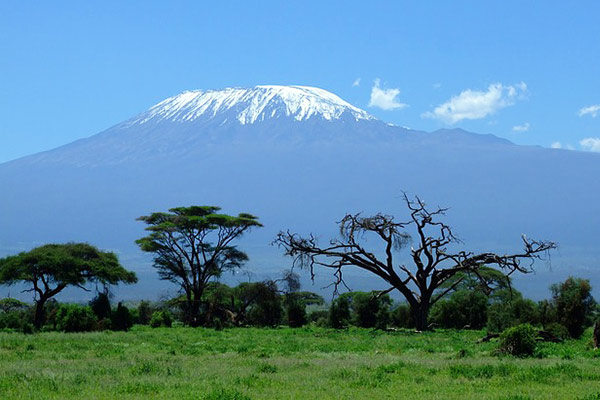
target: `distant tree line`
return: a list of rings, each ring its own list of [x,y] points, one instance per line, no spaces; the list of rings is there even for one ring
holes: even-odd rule
[[[319,294],[291,289],[285,279],[257,282],[245,282],[233,287],[216,282],[207,285],[202,302],[201,314],[207,322],[204,326],[216,329],[239,327],[271,327],[288,326],[294,328],[310,325],[338,329],[356,327],[386,330],[403,329],[416,329],[409,304],[393,301],[388,294],[380,295],[380,292],[347,292],[338,296],[328,304]],[[551,299],[535,302],[522,296],[517,290],[500,284],[489,296],[466,285],[448,294],[432,308],[431,321],[434,329],[486,329],[491,333],[499,333],[516,326],[528,324],[543,330],[560,339],[577,338],[598,318],[600,308],[591,295],[591,287],[588,280],[570,277],[563,282],[551,286],[552,295]],[[62,304],[53,299],[45,304],[45,322],[42,329],[51,331],[78,332],[100,330],[127,330],[135,324],[162,327],[185,324],[187,316],[184,299],[178,297],[156,302],[144,301],[112,304],[110,293],[102,290],[87,304]],[[0,329],[33,333],[36,307],[12,298],[0,299]]]
[[[439,219],[445,215],[446,208],[429,209],[418,197],[410,199],[405,195],[404,200],[409,212],[409,219],[398,222],[391,216],[380,214],[369,217],[349,213],[339,222],[340,236],[321,247],[313,235],[304,236],[282,231],[275,240],[294,261],[294,268],[308,269],[314,278],[316,266],[334,270],[334,299],[328,306],[319,294],[301,291],[298,275],[289,270],[281,279],[239,283],[236,287],[219,282],[223,275],[241,268],[248,259],[247,254],[237,248],[235,242],[246,233],[262,226],[257,217],[244,212],[234,216],[220,213],[220,207],[208,206],[177,207],[165,212],[156,212],[138,219],[146,224],[147,235],[136,241],[142,251],[152,253],[159,277],[178,286],[180,295],[164,301],[152,303],[143,301],[138,304],[111,303],[110,287],[119,283],[130,284],[137,282],[135,274],[122,267],[114,253],[104,252],[84,243],[48,244],[20,254],[0,259],[0,284],[26,283],[34,296],[33,307],[13,299],[0,300],[0,329],[80,331],[112,329],[127,330],[134,324],[168,327],[177,324],[217,328],[252,326],[276,327],[282,325],[297,327],[312,324],[339,329],[354,326],[376,329],[408,328],[420,331],[434,328],[477,329],[487,328],[491,332],[499,332],[523,323],[541,327],[560,337],[579,337],[596,316],[597,309],[588,280],[573,278],[552,286],[552,298],[537,303],[525,298],[511,286],[511,274],[531,272],[530,263],[557,246],[552,242],[531,240],[523,236],[523,251],[501,256],[493,252],[474,253],[454,249],[459,242],[450,227]],[[383,291],[338,293],[338,287],[345,286],[343,272],[352,267],[367,271],[390,285],[389,289]],[[53,298],[68,286],[89,290],[90,283],[101,288],[88,305],[60,304]],[[410,245],[411,266],[399,263],[396,254]],[[388,293],[396,290],[403,298],[404,302],[394,302]],[[413,236],[406,229],[414,229]]]

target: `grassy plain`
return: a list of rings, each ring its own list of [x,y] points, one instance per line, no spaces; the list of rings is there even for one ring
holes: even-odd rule
[[[0,333],[0,399],[147,399],[302,399],[560,399],[600,399],[600,352],[592,350],[589,331],[582,339],[561,344],[541,343],[535,358],[523,359],[493,356],[496,343],[475,343],[485,333],[476,331],[441,331],[419,334],[408,331],[385,332],[356,329],[341,331],[318,328],[288,329],[268,329],[240,328],[221,331],[198,328],[152,328],[137,326],[130,332],[101,332],[74,334],[50,332],[31,335],[16,333]]]

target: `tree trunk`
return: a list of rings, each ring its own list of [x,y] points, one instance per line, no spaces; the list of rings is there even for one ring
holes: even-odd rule
[[[200,312],[200,300],[194,298],[191,303],[191,304],[189,312],[190,321],[189,319],[189,325],[193,327],[197,327],[201,325]]]
[[[414,307],[411,307],[412,312],[415,324],[416,331],[424,331],[429,330],[428,317],[430,308],[428,304],[423,304],[421,303]]]
[[[34,318],[34,325],[37,330],[41,329],[43,325],[45,317],[45,313],[44,306],[47,299],[45,298],[40,298],[40,299],[36,301],[35,313]]]

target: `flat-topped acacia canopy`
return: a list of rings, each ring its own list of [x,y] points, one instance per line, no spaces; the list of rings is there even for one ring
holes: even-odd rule
[[[19,254],[0,259],[0,284],[12,285],[23,281],[32,287],[26,291],[34,292],[36,308],[34,324],[38,330],[44,323],[44,305],[47,300],[59,293],[68,286],[76,286],[86,290],[85,285],[91,283],[99,283],[103,285],[115,285],[122,282],[128,284],[137,282],[137,278],[134,272],[128,271],[120,264],[117,257],[114,253],[101,251],[88,243],[68,243],[64,244],[47,244]]]
[[[220,277],[223,272],[240,268],[248,258],[246,254],[235,247],[232,242],[253,227],[261,227],[257,217],[247,213],[241,213],[236,216],[218,213],[221,208],[214,206],[173,207],[167,212],[157,212],[137,218],[147,224],[148,235],[136,241],[142,251],[155,253],[154,266],[158,271],[160,278],[177,284],[185,294],[185,322],[192,326],[197,326],[203,323],[201,319],[201,298],[208,283],[213,279]]]

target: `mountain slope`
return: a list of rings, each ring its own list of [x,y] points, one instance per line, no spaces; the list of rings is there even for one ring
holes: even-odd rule
[[[133,241],[143,234],[143,227],[135,217],[179,205],[202,204],[220,205],[226,213],[248,212],[258,215],[265,226],[247,236],[241,244],[251,257],[250,267],[260,278],[290,267],[279,250],[268,245],[278,230],[287,229],[317,233],[323,241],[336,234],[335,223],[346,212],[406,214],[399,197],[402,191],[419,195],[431,204],[451,207],[448,218],[469,250],[517,251],[521,234],[559,241],[562,249],[554,256],[553,271],[568,271],[569,264],[591,269],[600,256],[595,239],[600,236],[600,181],[588,177],[600,176],[600,155],[595,154],[516,145],[492,135],[480,135],[460,130],[444,130],[428,133],[391,126],[319,88],[262,86],[257,88],[185,93],[163,101],[146,112],[94,136],[48,151],[0,165],[0,185],[7,189],[0,198],[0,252],[8,253],[50,241],[89,241],[102,247],[119,251],[123,259],[147,277],[138,287],[141,295],[157,282],[147,260],[136,248]],[[356,280],[372,286],[374,281]],[[537,289],[546,290],[546,282]]]

